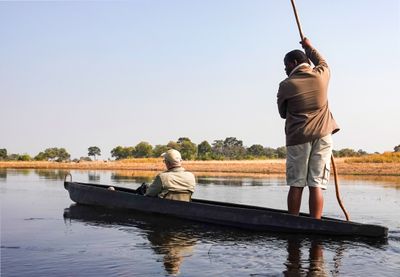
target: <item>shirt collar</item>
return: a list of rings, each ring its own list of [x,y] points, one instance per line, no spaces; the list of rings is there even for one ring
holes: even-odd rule
[[[290,77],[301,67],[305,66],[309,67],[311,66],[307,63],[302,63],[298,65],[290,72],[290,73],[288,77]]]
[[[166,171],[172,172],[170,171],[174,172],[185,171],[185,169],[183,167],[179,166],[178,167],[174,167]]]

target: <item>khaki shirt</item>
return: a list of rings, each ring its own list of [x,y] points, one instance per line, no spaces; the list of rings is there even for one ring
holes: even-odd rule
[[[161,198],[170,198],[166,196],[169,192],[177,194],[184,193],[189,194],[193,194],[196,183],[195,177],[192,173],[187,171],[182,167],[177,167],[161,173],[157,175],[153,183],[149,186],[145,195],[154,197],[157,196]]]
[[[291,73],[290,76],[280,83],[277,99],[278,109],[281,117],[285,119],[286,146],[301,144],[312,141],[337,132],[339,128],[334,119],[329,109],[327,92],[330,76],[330,72],[327,64],[323,57],[313,48],[309,48],[305,50],[308,57],[316,67],[313,68],[307,65],[301,66]]]

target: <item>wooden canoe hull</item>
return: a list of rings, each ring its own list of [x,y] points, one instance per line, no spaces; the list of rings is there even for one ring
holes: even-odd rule
[[[72,182],[65,182],[64,185],[69,192],[71,200],[79,204],[101,206],[116,209],[125,209],[171,216],[191,220],[240,228],[257,231],[264,231],[305,233],[327,235],[371,237],[386,237],[388,232],[388,228],[381,226],[351,222],[325,217],[321,220],[311,218],[306,215],[294,216],[289,214],[285,211],[260,207],[195,199],[190,202],[177,201],[143,196],[135,194],[131,189],[114,187],[116,190],[108,190],[106,186],[101,185]]]

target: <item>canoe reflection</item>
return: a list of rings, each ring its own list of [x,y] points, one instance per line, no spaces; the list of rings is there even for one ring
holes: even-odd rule
[[[165,270],[170,274],[177,275],[184,258],[191,255],[193,248],[196,243],[197,239],[192,236],[191,226],[187,222],[171,218],[167,218],[154,215],[148,215],[141,213],[118,211],[96,207],[87,206],[74,204],[64,210],[64,219],[70,219],[79,220],[92,223],[98,225],[125,225],[137,227],[144,231],[155,253],[163,256],[163,262]]]
[[[246,267],[253,262],[252,266],[254,271],[261,274],[270,274],[264,266],[272,262],[276,264],[281,257],[282,272],[283,276],[323,276],[339,274],[343,256],[350,249],[364,245],[374,248],[384,247],[387,243],[386,239],[382,241],[350,238],[329,238],[321,236],[315,236],[296,234],[282,234],[262,232],[254,232],[219,226],[194,222],[163,216],[123,210],[115,210],[97,207],[73,204],[64,211],[64,218],[70,220],[77,220],[98,226],[113,227],[120,225],[139,228],[150,243],[152,249],[157,255],[161,255],[163,264],[166,272],[172,275],[178,274],[185,258],[191,256],[197,242],[201,249],[205,245],[212,245],[207,252],[208,257],[216,264],[222,264],[240,268]],[[264,255],[268,257],[265,261],[258,259],[250,259],[254,255],[249,253],[259,253],[255,256]],[[324,251],[328,258],[326,262],[324,258]],[[226,245],[230,245],[228,251]]]

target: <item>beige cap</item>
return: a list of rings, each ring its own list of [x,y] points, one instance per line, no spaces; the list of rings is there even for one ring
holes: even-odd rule
[[[171,149],[166,152],[162,154],[161,153],[161,157],[163,157],[166,162],[167,160],[170,164],[175,165],[180,165],[182,160],[182,158],[180,152],[174,149]]]

